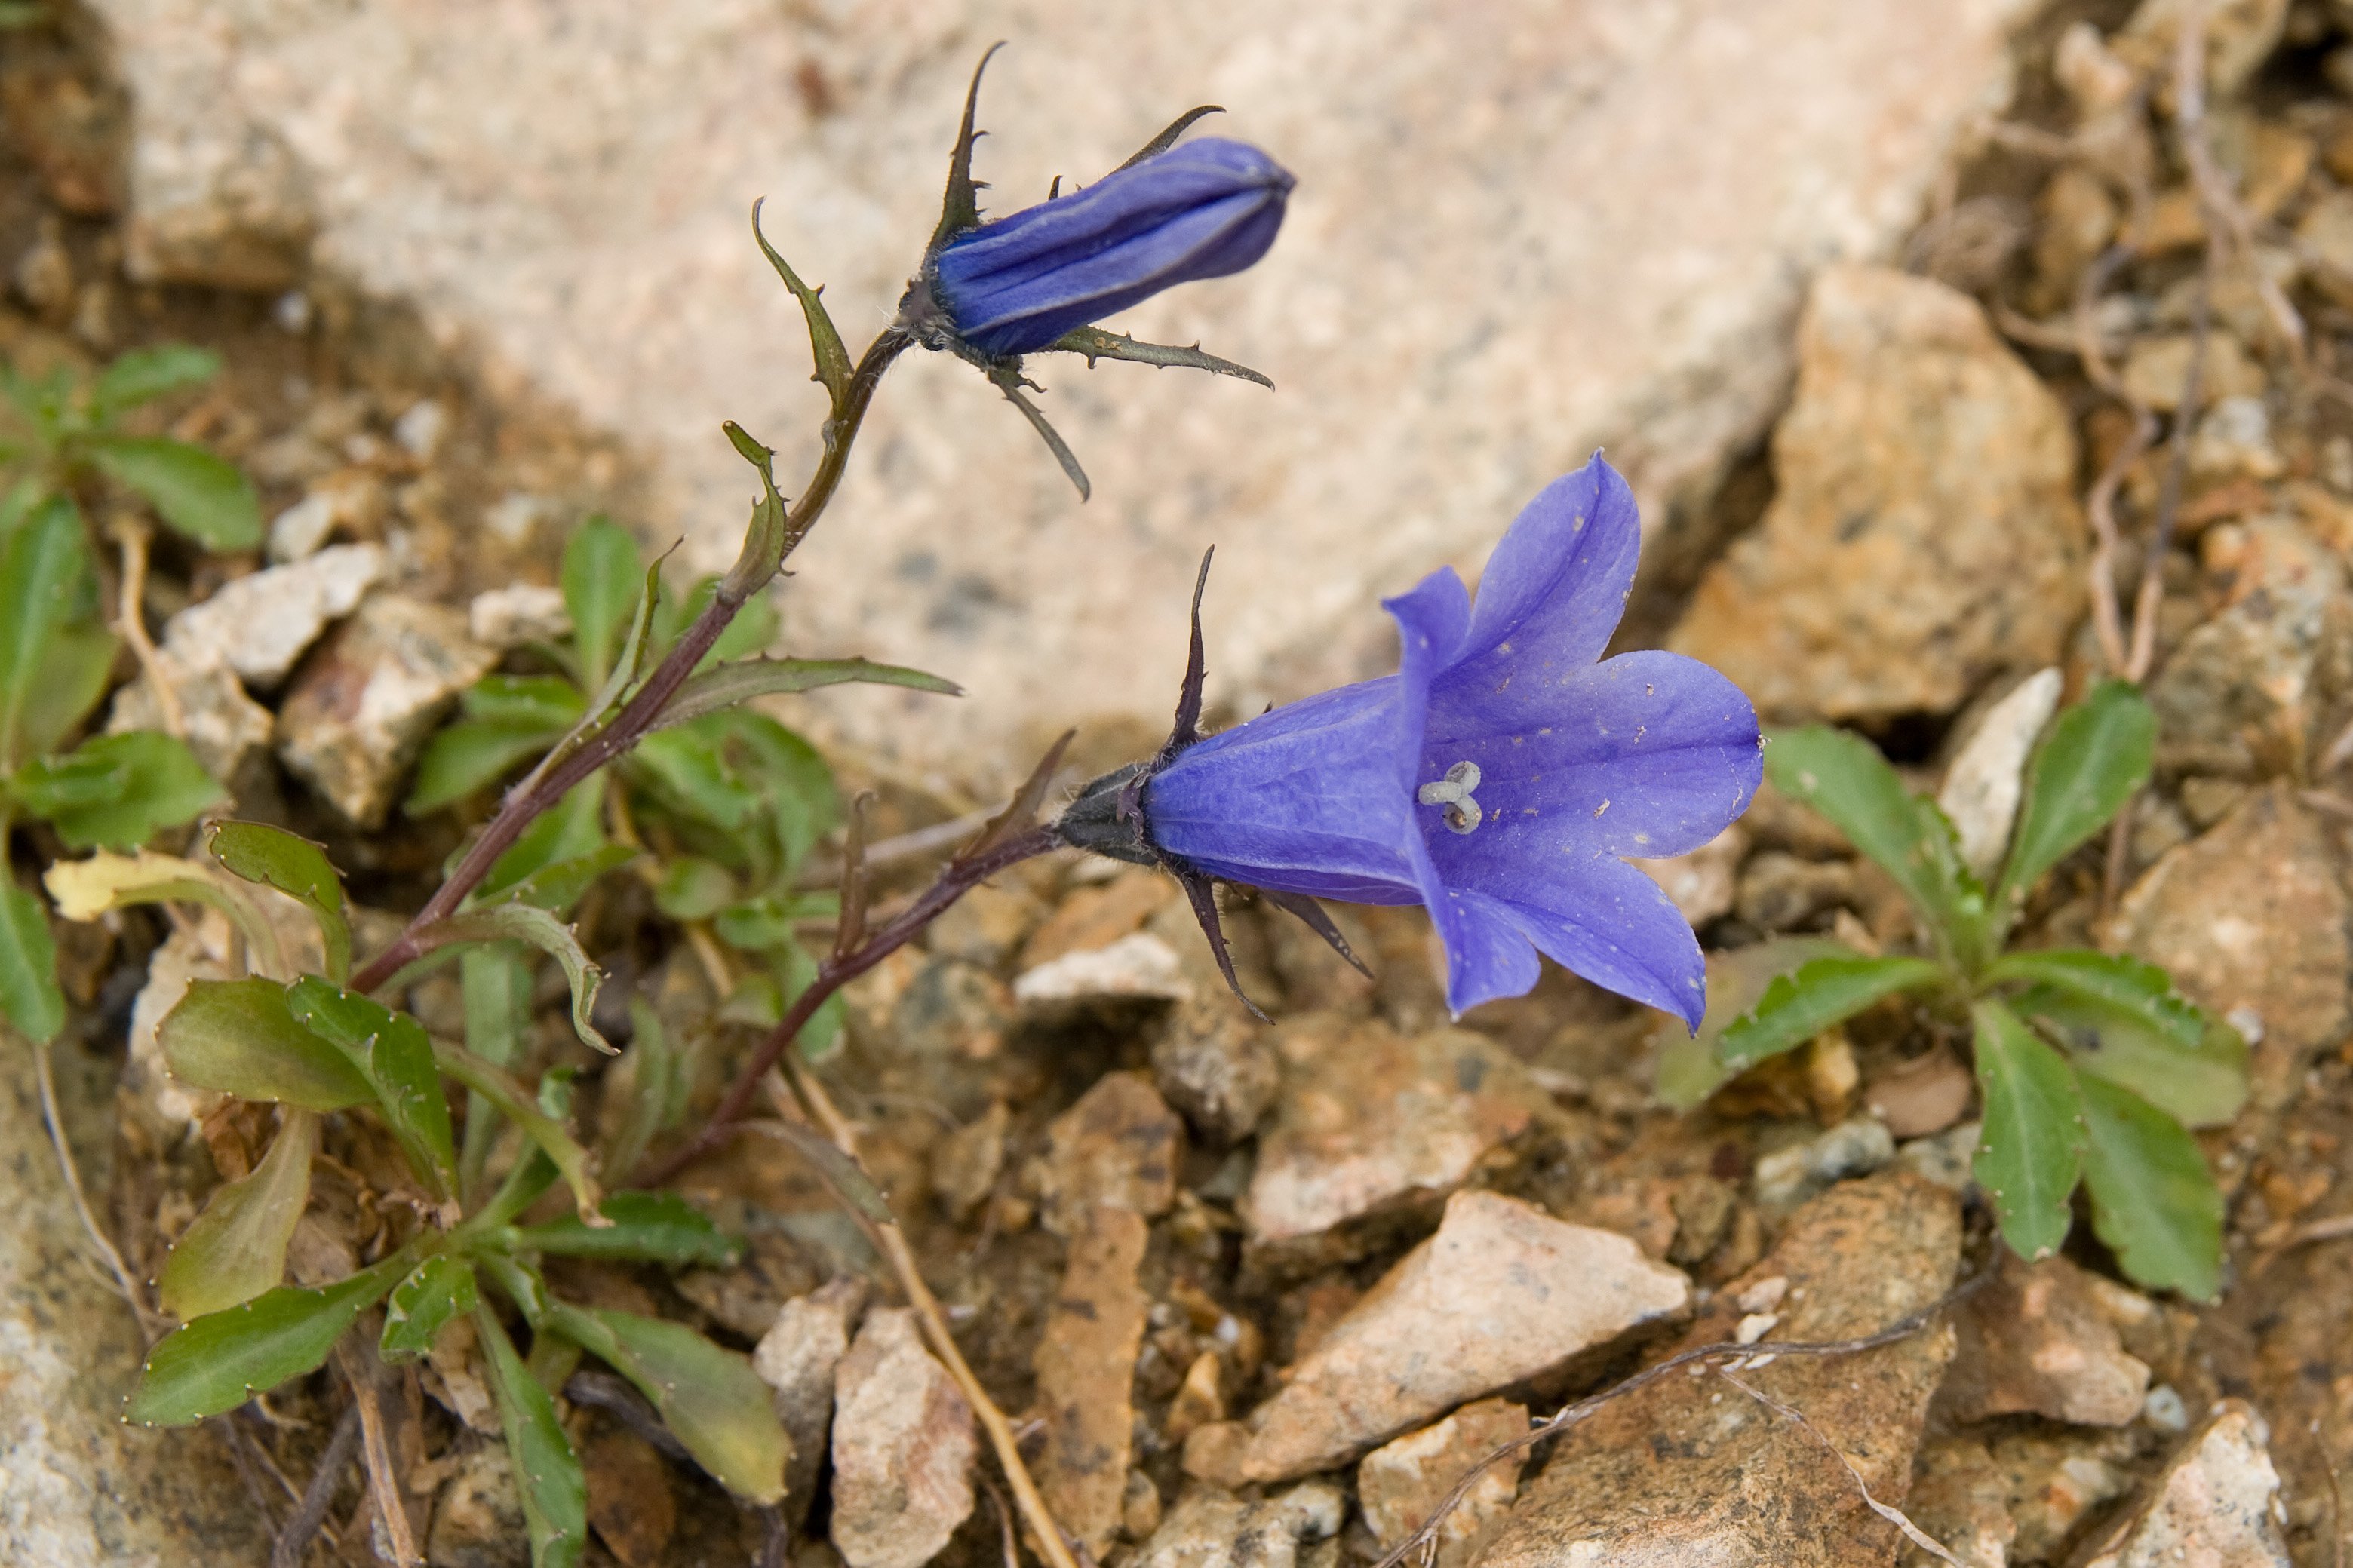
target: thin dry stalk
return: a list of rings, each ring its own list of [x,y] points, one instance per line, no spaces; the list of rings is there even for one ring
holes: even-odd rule
[[[1464,1472],[1414,1532],[1379,1561],[1375,1568],[1398,1568],[1409,1556],[1434,1540],[1444,1520],[1493,1465],[1564,1432],[1611,1403],[1655,1384],[1677,1370],[1737,1363],[1759,1353],[1758,1345],[1720,1342],[1686,1350],[1648,1367],[1607,1389],[1566,1406],[1520,1436],[1499,1446]],[[1768,1352],[1778,1358],[1854,1355],[1906,1340],[1984,1287],[1994,1276],[2000,1264],[1998,1252],[1993,1260],[1934,1302],[1870,1335],[1843,1341],[1775,1342]]]
[[[132,1311],[143,1337],[153,1342],[165,1321],[146,1304],[121,1253],[100,1226],[91,1207],[65,1131],[55,1087],[51,1052],[55,1042],[37,1044],[33,1050],[37,1088],[47,1131],[72,1205],[86,1235],[104,1262],[120,1294]]]
[[[936,1357],[949,1372],[985,1430],[1039,1553],[1051,1568],[1080,1568],[1062,1531],[1027,1468],[1012,1424],[983,1388],[950,1332],[945,1317],[923,1277],[902,1229],[895,1224],[866,1224],[867,1232],[888,1261]],[[798,1096],[799,1107],[769,1078],[765,1086],[780,1114],[796,1114],[801,1108],[842,1154],[855,1163],[860,1159],[857,1133],[797,1051],[787,1051],[780,1061]],[[853,1215],[859,1215],[858,1205],[844,1205]]]
[[[321,1532],[334,1497],[362,1442],[362,1407],[356,1401],[346,1409],[320,1459],[308,1488],[301,1493],[298,1510],[277,1537],[270,1557],[270,1568],[300,1568],[311,1540]]]
[[[149,561],[150,531],[145,523],[132,517],[118,518],[111,530],[121,552],[121,567],[115,629],[131,649],[153,694],[165,731],[176,739],[186,740],[186,724],[175,690],[165,676],[162,656],[148,635],[143,619],[143,597]]]
[[[1712,1368],[1716,1376],[1738,1389],[1780,1416],[1794,1423],[1816,1438],[1845,1468],[1863,1502],[1880,1516],[1896,1526],[1915,1545],[1956,1568],[1968,1568],[1953,1553],[1924,1531],[1901,1510],[1876,1499],[1855,1464],[1820,1427],[1799,1409],[1739,1379],[1729,1368],[1720,1365]]]
[[[423,1562],[410,1524],[375,1382],[365,1352],[352,1348],[348,1341],[338,1346],[337,1356],[358,1413],[370,1495],[394,1555],[395,1568],[422,1568]]]
[[[2183,159],[2189,174],[2208,234],[2210,272],[2227,247],[2246,268],[2262,303],[2299,368],[2306,362],[2308,339],[2306,324],[2277,283],[2259,263],[2255,247],[2255,223],[2251,212],[2239,201],[2229,177],[2215,159],[2208,133],[2205,98],[2205,69],[2209,12],[2208,0],[2184,0],[2173,65],[2176,128]]]

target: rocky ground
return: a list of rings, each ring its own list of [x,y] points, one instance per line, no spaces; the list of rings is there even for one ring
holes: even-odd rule
[[[1897,267],[1833,267],[1811,285],[1790,406],[1680,552],[1653,561],[1625,637],[1679,647],[1733,672],[1773,719],[1855,724],[1929,789],[1993,702],[2045,667],[2079,689],[2107,657],[2084,584],[2105,533],[2126,602],[2163,526],[2147,690],[2162,719],[2158,777],[2116,842],[2081,851],[2036,894],[2029,942],[2107,944],[2152,959],[2256,1042],[2252,1100],[2206,1146],[2231,1197],[2228,1289],[2211,1306],[2137,1293],[2082,1225],[2068,1255],[2030,1267],[2000,1254],[1968,1181],[1973,1084],[1954,1043],[1890,1009],[1733,1081],[1688,1114],[1658,1103],[1659,1018],[1553,972],[1532,995],[1449,1020],[1418,915],[1337,910],[1377,978],[1359,977],[1293,922],[1244,905],[1228,923],[1261,1026],[1229,996],[1173,884],[1146,872],[1047,858],[976,892],[851,992],[847,1051],[824,1068],[971,1361],[1071,1535],[1104,1568],[1371,1564],[1416,1531],[1469,1468],[1555,1409],[1687,1347],[1735,1339],[1760,1349],[1738,1372],[1676,1371],[1480,1474],[1436,1534],[1438,1564],[1927,1563],[1892,1510],[1963,1564],[2339,1564],[2353,1433],[2348,854],[2353,852],[2353,387],[2336,368],[2353,334],[2353,6],[2248,0],[2214,15],[2207,131],[2246,228],[2215,246],[2173,135],[2167,4],[2070,5],[2022,38],[2021,104],[1952,178]],[[85,37],[67,29],[0,37],[0,258],[11,268],[0,351],[26,371],[168,339],[217,349],[228,374],[170,419],[246,465],[275,520],[269,559],[160,558],[144,608],[163,647],[234,669],[190,731],[252,815],[321,838],[370,907],[414,908],[459,828],[392,814],[403,768],[453,694],[521,639],[567,523],[636,493],[623,453],[470,374],[398,310],[318,285],[272,295],[125,281],[119,225],[122,102]],[[1002,1561],[1004,1503],[972,1417],[863,1236],[785,1144],[740,1138],[679,1184],[753,1245],[738,1270],[569,1269],[571,1297],[679,1318],[752,1353],[795,1440],[793,1560],[871,1568]],[[59,927],[79,1017],[63,1055],[100,1213],[142,1279],[257,1131],[197,1102],[160,1073],[153,1024],[186,979],[221,963],[203,926],[133,913],[107,927]],[[180,1541],[186,1561],[258,1562],[323,1444],[334,1394],[324,1379],[104,1465],[108,1540]],[[1728,973],[1766,936],[1815,932],[1897,950],[1913,935],[1897,890],[1815,816],[1770,793],[1715,845],[1655,869]],[[129,1378],[136,1340],[78,1279],[69,1233],[0,1269],[16,1355],[55,1409],[0,1476],[0,1528],[37,1544],[42,1509],[91,1506],[47,1479]],[[524,1561],[519,1509],[470,1345],[453,1342],[405,1384],[398,1453],[430,1562],[455,1567]],[[641,1567],[752,1559],[760,1523],[605,1408],[569,1412],[589,1473],[595,1560]],[[752,1037],[719,1018],[707,963],[617,882],[581,914],[593,951],[697,1051],[706,1100]],[[296,1251],[296,1277],[332,1271],[369,1233],[357,1182],[322,1182]],[[1776,1356],[1773,1343],[1868,1338],[1982,1275],[1975,1294],[1914,1334],[1844,1357]],[[355,1469],[309,1561],[369,1560],[368,1501]],[[971,805],[885,784],[881,834],[946,821]],[[0,1131],[28,1192],[55,1180],[23,1105]],[[541,1064],[597,1067],[562,1026],[555,988]],[[1087,734],[1085,762],[1120,763],[1152,736]],[[361,677],[390,679],[396,710],[337,700]],[[409,997],[429,1024],[453,1011],[446,980]]]

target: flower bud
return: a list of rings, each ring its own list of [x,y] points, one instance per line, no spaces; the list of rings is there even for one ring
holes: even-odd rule
[[[1269,248],[1281,224],[1293,177],[1256,147],[1229,139],[1208,138],[1184,143],[1122,168],[1084,189],[965,230],[939,247],[926,270],[935,305],[962,342],[993,359],[1048,349],[1068,333],[1179,283],[1233,273],[1254,264]]]

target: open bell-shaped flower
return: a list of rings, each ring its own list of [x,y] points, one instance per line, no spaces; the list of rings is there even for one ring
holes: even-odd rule
[[[1202,740],[1187,734],[1199,698],[1192,677],[1176,737],[1159,757],[1091,784],[1063,819],[1068,842],[1175,870],[1204,908],[1208,879],[1257,888],[1312,920],[1314,899],[1426,906],[1447,950],[1449,1004],[1458,1012],[1534,986],[1540,952],[1599,985],[1698,1024],[1704,1007],[1704,964],[1693,930],[1655,882],[1627,859],[1675,856],[1704,845],[1745,811],[1761,779],[1761,738],[1752,704],[1729,679],[1697,660],[1656,650],[1600,658],[1630,593],[1641,540],[1636,508],[1623,479],[1599,458],[1546,489],[1525,509],[1490,559],[1475,602],[1450,567],[1385,604],[1402,634],[1399,673],[1318,694]]]

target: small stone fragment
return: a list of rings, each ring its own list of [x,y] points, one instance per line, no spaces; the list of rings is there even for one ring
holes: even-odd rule
[[[268,534],[268,554],[271,562],[283,564],[300,561],[316,553],[339,529],[347,534],[363,533],[381,522],[390,504],[383,481],[365,468],[347,468],[328,477],[272,520]]]
[[[1003,1100],[992,1100],[984,1114],[939,1140],[928,1154],[931,1187],[947,1214],[961,1224],[989,1196],[1002,1169],[1010,1113]]]
[[[2125,393],[2152,409],[2170,413],[2179,406],[2196,347],[2193,334],[2182,332],[2146,336],[2134,341],[2118,373]],[[2263,373],[2232,334],[2218,329],[2208,333],[2200,377],[2200,407],[2210,407],[2221,399],[2262,395],[2265,386]]]
[[[1799,329],[1796,399],[1773,435],[1778,491],[1762,521],[1705,574],[1670,646],[1727,671],[1770,717],[1847,719],[1952,710],[1997,669],[2053,663],[2080,613],[2085,528],[2075,497],[2075,442],[2065,408],[1996,334],[1973,300],[1943,285],[1882,268],[1833,265],[1817,276]]]
[[[1382,1551],[1393,1551],[1426,1521],[1444,1497],[1473,1466],[1529,1430],[1527,1407],[1502,1399],[1489,1399],[1463,1407],[1433,1425],[1394,1440],[1364,1458],[1356,1472],[1359,1506]],[[1449,1513],[1435,1536],[1435,1568],[1462,1568],[1487,1526],[1508,1510],[1516,1497],[1525,1451],[1491,1464]]]
[[[1685,1306],[1690,1286],[1682,1272],[1646,1258],[1631,1240],[1615,1233],[1562,1223],[1524,1203],[1490,1193],[1467,1190],[1450,1198],[1438,1232],[1407,1255],[1298,1362],[1283,1389],[1251,1414],[1240,1470],[1252,1481],[1279,1480],[1326,1468],[1460,1404],[1556,1371],[1580,1354]]]
[[[164,626],[163,647],[188,668],[223,663],[247,681],[267,689],[283,679],[329,622],[348,614],[386,574],[389,562],[382,547],[370,543],[330,547],[301,561],[257,572],[230,581],[206,599],[174,616]]]
[[[602,1542],[626,1568],[658,1568],[677,1526],[677,1504],[662,1458],[644,1439],[627,1430],[605,1429],[581,1446],[580,1457],[586,1479],[588,1521]]]
[[[849,1568],[920,1568],[941,1550],[976,1504],[970,1473],[976,1452],[971,1409],[948,1373],[923,1347],[913,1309],[871,1310],[836,1371],[836,1398],[832,1437],[831,1541]]]
[[[1753,1190],[1757,1203],[1767,1209],[1790,1208],[1847,1178],[1872,1173],[1890,1164],[1895,1153],[1893,1137],[1885,1124],[1868,1115],[1851,1118],[1807,1141],[1760,1158],[1755,1167]]]
[[[2276,1514],[2279,1479],[2267,1452],[2268,1430],[2261,1416],[2248,1405],[2235,1399],[2221,1401],[2203,1428],[2189,1438],[2140,1504],[2117,1523],[2084,1562],[2084,1568],[2168,1568],[2190,1563],[2200,1568],[2292,1568]]]
[[[269,745],[277,724],[270,711],[248,695],[236,675],[222,663],[190,666],[173,654],[158,648],[154,668],[167,685],[185,740],[198,760],[216,779],[230,782],[248,758]],[[116,692],[107,725],[110,734],[137,730],[171,731],[171,721],[149,675],[144,672]]]
[[[1978,1121],[1957,1123],[1940,1133],[1916,1138],[1904,1143],[1897,1152],[1896,1163],[1900,1167],[1956,1193],[1966,1190],[1973,1179],[1972,1163],[1982,1125]]]
[[[1098,1205],[1085,1211],[1071,1236],[1065,1274],[1034,1356],[1038,1408],[1045,1422],[1044,1449],[1035,1463],[1036,1479],[1057,1520],[1100,1558],[1120,1527],[1133,1447],[1134,1369],[1151,1301],[1136,1280],[1148,1234],[1144,1217],[1127,1209]]]
[[[1158,1528],[1163,1517],[1163,1505],[1158,1488],[1142,1469],[1130,1472],[1123,1500],[1122,1530],[1130,1540],[1140,1542],[1148,1539]]]
[[[1880,1074],[1866,1087],[1864,1100],[1869,1111],[1885,1126],[1892,1138],[1900,1142],[1942,1131],[1955,1125],[1967,1112],[1975,1086],[1973,1074],[1947,1049],[1939,1047]]]
[[[1175,950],[1155,934],[1138,931],[1103,947],[1071,952],[1023,973],[1013,983],[1015,998],[1031,1006],[1140,1000],[1184,1001],[1196,994]]]
[[[364,828],[383,822],[406,766],[459,694],[495,667],[498,655],[466,636],[464,617],[449,608],[385,594],[370,600],[307,667],[281,708],[280,754],[290,769],[312,784],[346,818]]]
[[[1214,1351],[1203,1351],[1194,1359],[1171,1401],[1161,1428],[1165,1441],[1181,1445],[1196,1429],[1225,1420],[1223,1359]]]
[[[1968,1568],[2010,1568],[2011,1546],[2020,1528],[2010,1514],[2009,1479],[1978,1437],[1947,1436],[1928,1439],[1922,1445],[1905,1509],[1918,1528],[1943,1545]],[[1923,1568],[1937,1560],[1914,1547],[1899,1560],[1903,1568]]]
[[[1176,1166],[1182,1152],[1182,1124],[1143,1076],[1130,1071],[1108,1073],[1049,1126],[1047,1153],[1031,1166],[1031,1180],[1041,1204],[1043,1224],[1057,1234],[1073,1237],[1097,1205],[1124,1208],[1149,1218],[1166,1213],[1174,1203]]]
[[[1939,1396],[1939,1405],[1962,1423],[2027,1412],[2077,1425],[2124,1426],[2140,1415],[2151,1373],[2147,1364],[2124,1352],[2120,1336],[2081,1268],[2058,1256],[2030,1264],[2004,1249],[1997,1278],[1961,1306],[1955,1314],[1958,1351]]]
[[[1851,861],[1811,861],[1779,850],[1767,850],[1751,857],[1738,877],[1734,907],[1741,921],[1765,932],[1778,932],[1817,927],[1822,915],[1857,901],[1856,873]]]
[[[849,1346],[850,1331],[866,1295],[865,1284],[853,1277],[840,1277],[807,1295],[787,1301],[754,1349],[754,1372],[775,1391],[775,1407],[791,1442],[786,1469],[786,1493],[783,1506],[795,1525],[805,1518],[813,1497],[834,1410],[837,1369]]]
[[[1655,859],[1636,859],[1631,862],[1659,883],[1688,923],[1697,929],[1730,911],[1734,906],[1737,873],[1750,846],[1746,833],[1736,823],[1728,826],[1710,842],[1683,856]]]
[[[1303,1559],[1302,1545],[1324,1541],[1336,1534],[1345,1514],[1345,1498],[1338,1488],[1325,1481],[1309,1481],[1261,1501],[1248,1501],[1222,1489],[1206,1485],[1190,1486],[1132,1561],[1134,1568],[1296,1568]]]
[[[1074,890],[1029,937],[1020,955],[1023,969],[1033,969],[1075,952],[1101,950],[1142,929],[1147,920],[1177,894],[1174,880],[1154,869],[1124,869],[1103,885]]]
[[[1986,711],[1974,734],[1954,759],[1937,798],[1958,837],[1962,858],[1981,879],[1989,878],[2005,856],[2021,796],[2022,773],[2033,744],[2057,707],[2063,682],[2060,669],[2048,667],[2031,677]]]
[[[1901,1542],[1894,1528],[1868,1511],[1851,1476],[1815,1436],[1717,1377],[1675,1373],[1612,1402],[1570,1430],[1479,1556],[1480,1568],[1773,1563],[1778,1568],[1883,1568]],[[1962,1226],[1954,1195],[1905,1173],[1841,1184],[1796,1214],[1771,1255],[1721,1290],[1673,1349],[1727,1340],[1751,1291],[1773,1277],[1787,1280],[1773,1335],[1790,1341],[1831,1341],[1869,1335],[1936,1301],[1948,1287],[1959,1257]],[[1951,1328],[1934,1323],[1900,1342],[1848,1357],[1754,1362],[1736,1375],[1803,1414],[1851,1461],[1875,1497],[1902,1507],[1928,1404],[1953,1352]]]
[[[1225,995],[1186,1002],[1172,1010],[1152,1050],[1153,1080],[1163,1096],[1208,1143],[1221,1146],[1238,1142],[1254,1131],[1276,1096],[1282,1074],[1267,1026],[1251,1018]]]
[[[1325,1014],[1286,1020],[1274,1033],[1282,1075],[1271,1121],[1261,1135],[1250,1188],[1240,1205],[1253,1248],[1326,1261],[1361,1254],[1369,1240],[1351,1234],[1427,1215],[1477,1172],[1483,1158],[1528,1129],[1546,1100],[1516,1062],[1485,1037],[1452,1027],[1405,1037],[1380,1021]]]
[[[529,1560],[524,1520],[507,1447],[502,1442],[489,1441],[469,1448],[435,1498],[429,1531],[423,1544],[430,1568],[523,1568]]]
[[[477,594],[468,605],[468,625],[474,640],[502,652],[534,642],[554,642],[570,636],[573,626],[562,593],[555,588],[532,584],[516,584]]]
[[[1009,879],[977,887],[952,904],[926,931],[927,948],[935,954],[960,958],[992,972],[1002,972],[1047,912],[1044,901],[1018,882]]]

